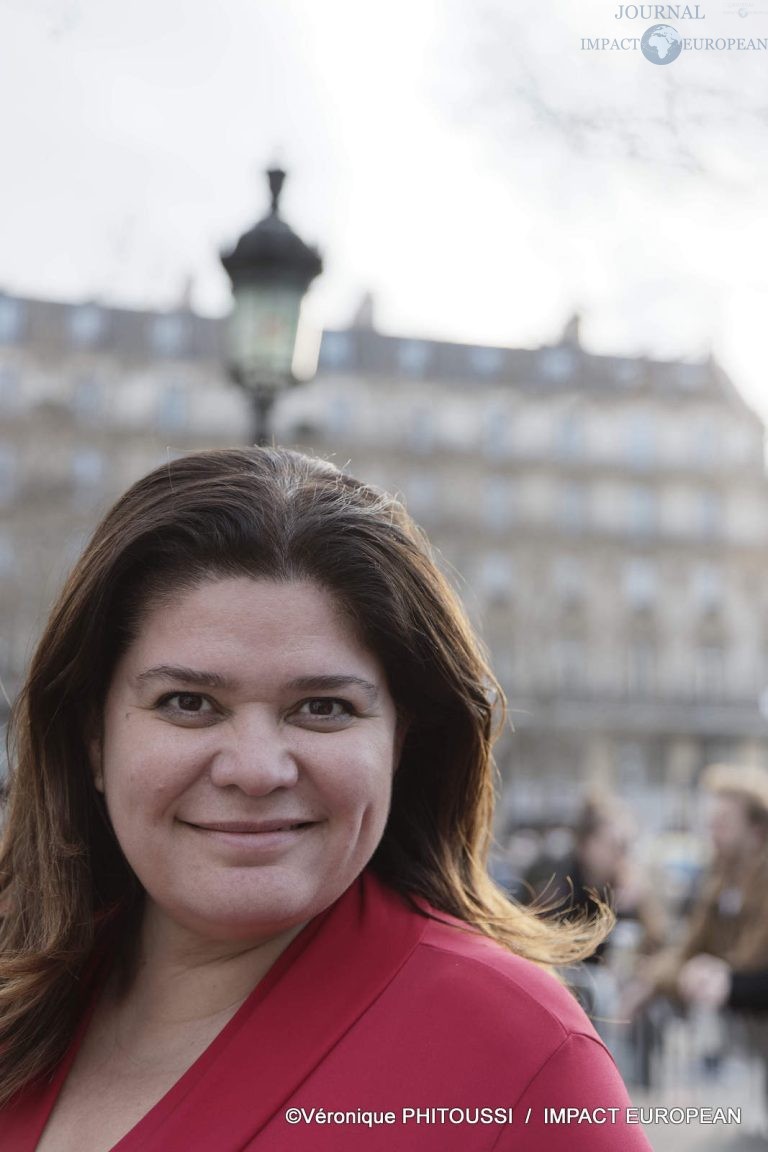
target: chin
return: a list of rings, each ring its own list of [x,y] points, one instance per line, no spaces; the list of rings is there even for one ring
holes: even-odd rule
[[[174,918],[189,930],[200,936],[213,940],[226,941],[242,941],[268,939],[302,926],[334,902],[341,893],[334,890],[325,894],[316,891],[304,893],[297,891],[295,884],[286,890],[278,887],[271,895],[261,894],[259,899],[232,900],[232,895],[198,908],[180,910]],[[215,908],[215,916],[210,915]]]

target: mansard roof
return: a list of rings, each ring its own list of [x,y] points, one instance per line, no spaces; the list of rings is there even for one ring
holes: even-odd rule
[[[326,373],[422,379],[462,388],[494,385],[509,385],[520,391],[542,394],[579,391],[596,397],[645,394],[660,397],[691,397],[699,400],[709,397],[751,410],[733,383],[713,356],[694,361],[597,354],[585,350],[578,339],[578,315],[567,323],[559,342],[532,348],[499,347],[386,335],[366,326],[324,331],[320,352],[320,370]]]
[[[349,328],[325,330],[320,347],[319,373],[424,380],[464,389],[498,385],[537,395],[579,392],[596,398],[639,395],[698,400],[710,398],[747,412],[758,424],[762,422],[712,355],[699,361],[667,360],[598,354],[587,351],[580,342],[578,313],[570,318],[557,342],[533,348],[515,348],[388,335],[374,329],[370,307],[363,323],[358,317]],[[169,310],[130,309],[96,301],[62,302],[21,297],[0,291],[0,344],[19,344],[53,357],[79,350],[112,354],[127,361],[155,361],[165,357],[225,364],[225,318],[201,316],[191,309],[188,298]],[[86,312],[91,314],[79,331],[77,327]]]

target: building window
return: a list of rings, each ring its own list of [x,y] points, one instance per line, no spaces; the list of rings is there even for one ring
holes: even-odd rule
[[[647,609],[653,605],[657,596],[657,571],[654,562],[646,558],[632,558],[625,563],[623,574],[623,588],[625,598],[630,607],[636,610]]]
[[[494,653],[494,661],[495,671],[498,678],[503,687],[507,689],[512,685],[515,679],[516,665],[515,653],[513,649],[506,648]]]
[[[508,455],[508,437],[507,412],[499,408],[493,408],[484,414],[483,427],[483,453],[490,459],[500,459]]]
[[[697,390],[708,383],[708,370],[706,365],[681,363],[676,366],[675,374],[678,385],[686,390]]]
[[[656,494],[653,489],[639,485],[629,491],[628,525],[632,534],[642,536],[648,536],[654,534],[658,527],[658,510]]]
[[[586,588],[586,582],[584,564],[578,557],[564,555],[556,558],[553,565],[552,580],[556,592],[563,603],[575,603],[584,599]]]
[[[634,384],[638,381],[641,375],[641,362],[632,359],[616,360],[614,367],[615,378],[618,383],[626,386]]]
[[[189,331],[188,318],[177,314],[168,314],[154,317],[152,321],[151,334],[151,341],[154,351],[160,355],[169,356],[181,355],[185,350]]]
[[[723,511],[722,500],[718,492],[703,489],[698,495],[697,502],[697,525],[699,534],[707,538],[712,538],[720,535],[723,529]]]
[[[719,462],[722,441],[720,429],[713,416],[701,417],[697,422],[695,422],[691,431],[691,458],[693,462],[706,469],[710,469]]]
[[[566,460],[579,459],[583,457],[585,451],[586,441],[585,425],[582,413],[571,411],[564,414],[557,428],[556,450],[559,456]]]
[[[573,353],[568,348],[551,348],[539,352],[538,361],[541,373],[545,378],[554,382],[563,382],[571,375],[574,365]]]
[[[644,469],[652,467],[656,463],[657,443],[655,423],[650,413],[644,412],[636,412],[631,415],[627,429],[627,455],[629,463],[636,468]]]
[[[101,383],[95,376],[89,375],[78,378],[75,382],[72,401],[74,411],[80,419],[87,421],[95,420],[102,413],[104,396]]]
[[[556,640],[554,647],[555,673],[558,686],[561,690],[576,690],[584,687],[586,676],[586,647],[582,639],[575,637],[561,637]]]
[[[589,505],[587,488],[581,484],[567,484],[561,491],[559,514],[560,525],[563,530],[570,533],[577,533],[584,530],[588,526]]]
[[[424,406],[420,406],[411,411],[407,431],[409,447],[416,453],[427,453],[432,449],[434,442],[434,410]]]
[[[414,377],[421,377],[425,375],[431,356],[431,346],[423,341],[415,340],[400,340],[397,349],[397,360],[399,369],[406,375]]]
[[[105,470],[105,462],[103,454],[98,450],[90,448],[81,448],[74,451],[72,458],[72,475],[76,501],[84,507],[99,502],[102,494],[102,487]]]
[[[720,569],[712,564],[699,564],[693,570],[691,580],[691,587],[694,603],[698,610],[705,613],[719,609],[722,605],[724,597],[723,577]]]
[[[20,337],[23,323],[23,307],[21,301],[6,296],[0,295],[0,343],[12,343]]]
[[[351,396],[343,393],[330,396],[327,405],[326,413],[328,429],[332,436],[343,436],[348,434],[352,431],[354,423],[353,417],[354,415]]]
[[[720,644],[704,644],[697,648],[694,655],[694,674],[695,678],[694,687],[696,695],[705,698],[714,698],[721,697],[725,690],[725,650]]]
[[[406,497],[409,510],[416,519],[422,516],[430,517],[435,515],[437,500],[437,485],[435,476],[430,472],[414,472],[408,477]]]
[[[471,347],[467,352],[469,366],[472,372],[482,376],[494,376],[500,373],[504,365],[505,353],[504,349],[491,347]]]
[[[490,552],[483,557],[480,564],[479,579],[483,593],[488,602],[501,605],[507,603],[512,599],[514,586],[514,564],[512,559],[509,555],[499,552]]]
[[[80,529],[69,534],[66,538],[63,545],[61,553],[64,567],[68,569],[73,567],[79,559],[84,551],[87,543],[91,534],[88,530]]]
[[[75,451],[72,458],[72,473],[77,487],[88,488],[101,483],[104,472],[104,461],[103,454],[96,449],[84,448]]]
[[[16,368],[5,365],[0,367],[0,410],[10,411],[18,407],[21,392],[20,385],[21,381],[20,374]]]
[[[351,362],[351,345],[349,335],[343,332],[323,332],[319,359],[321,368],[333,370],[345,367]]]
[[[188,394],[187,387],[180,381],[166,384],[159,394],[157,406],[157,422],[159,427],[167,431],[176,431],[184,427],[187,421],[188,413]]]
[[[18,484],[18,469],[16,452],[11,445],[0,443],[0,503],[10,503],[15,495]]]
[[[69,316],[69,329],[73,343],[79,346],[87,346],[96,343],[102,335],[104,327],[104,310],[96,304],[84,304],[71,309]]]
[[[644,746],[638,742],[627,741],[619,743],[616,752],[617,783],[620,791],[624,789],[631,791],[644,786],[648,779],[648,758]]]
[[[506,479],[499,477],[491,477],[486,480],[484,495],[484,515],[487,526],[494,531],[501,531],[511,524],[513,517],[512,493],[511,486]]]
[[[16,557],[16,552],[13,539],[9,532],[2,530],[0,533],[0,576],[7,578],[13,573],[15,567]]]
[[[626,653],[625,680],[627,694],[631,696],[640,696],[653,694],[656,688],[656,646],[653,640],[649,638],[636,638],[629,643]]]

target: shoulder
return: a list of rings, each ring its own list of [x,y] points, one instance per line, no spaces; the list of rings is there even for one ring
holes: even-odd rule
[[[522,1026],[533,1028],[541,1036],[547,1036],[554,1046],[573,1033],[597,1039],[595,1031],[573,994],[549,971],[529,960],[515,954],[500,944],[452,919],[434,913],[436,919],[428,919],[413,961],[429,971],[434,996],[441,995],[454,1004],[458,996],[478,1020],[496,1021],[512,1017]]]
[[[512,1102],[523,1100],[536,1084],[546,1093],[551,1088],[572,1093],[576,1099],[593,1091],[607,1099],[623,1099],[623,1088],[610,1055],[572,993],[549,972],[453,918],[433,910],[419,911],[390,891],[383,898],[389,908],[388,928],[400,917],[409,919],[415,941],[367,1017],[382,1051],[408,1052],[408,1075],[418,1080],[428,1076],[430,1067],[438,1070],[441,1084],[461,1090],[475,1084],[478,1094],[495,1086]]]
[[[417,897],[413,904],[371,875],[365,879],[366,896],[377,911],[368,924],[380,945],[382,936],[389,939],[409,921],[412,946],[401,962],[394,985],[407,1011],[409,1000],[414,1011],[432,1013],[434,1019],[441,1015],[465,1022],[472,1031],[519,1037],[522,1028],[539,1039],[543,1050],[552,1050],[570,1034],[580,1034],[599,1043],[598,1036],[572,993],[548,970],[517,954],[456,918],[436,910]]]

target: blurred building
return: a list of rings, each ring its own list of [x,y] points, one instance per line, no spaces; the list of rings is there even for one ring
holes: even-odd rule
[[[222,367],[222,324],[193,314],[186,305],[165,313],[144,313],[85,303],[78,305],[24,299],[0,293],[0,680],[3,692],[0,715],[17,690],[33,644],[54,597],[99,516],[129,483],[170,456],[195,447],[229,444],[247,438],[251,417],[242,395],[227,382]]]
[[[577,317],[554,344],[536,349],[481,347],[386,336],[376,331],[369,301],[348,330],[324,332],[316,380],[283,396],[275,416],[278,440],[323,454],[376,484],[399,491],[430,536],[492,651],[496,669],[509,697],[516,735],[501,742],[500,763],[505,779],[515,779],[505,819],[526,820],[557,809],[567,818],[583,782],[613,783],[656,823],[663,813],[682,818],[691,783],[704,763],[723,758],[757,759],[768,749],[768,723],[760,707],[768,681],[768,500],[763,427],[716,362],[678,363],[593,355],[581,347]],[[224,373],[222,323],[196,316],[185,306],[165,314],[30,301],[0,295],[0,667],[9,696],[16,688],[30,645],[56,587],[97,515],[133,479],[178,451],[248,440],[249,410]]]
[[[582,782],[614,783],[650,823],[684,816],[691,783],[703,764],[722,758],[754,759],[766,753],[768,725],[759,705],[768,681],[768,590],[764,576],[768,547],[768,507],[763,426],[716,363],[673,363],[588,354],[581,345],[575,316],[555,344],[532,350],[469,346],[383,336],[364,312],[349,330],[324,333],[318,379],[283,402],[281,438],[299,441],[381,485],[398,489],[454,571],[460,590],[493,653],[495,667],[508,695],[516,737],[506,740],[499,757],[505,778],[517,780],[507,814],[509,822],[572,811]]]

